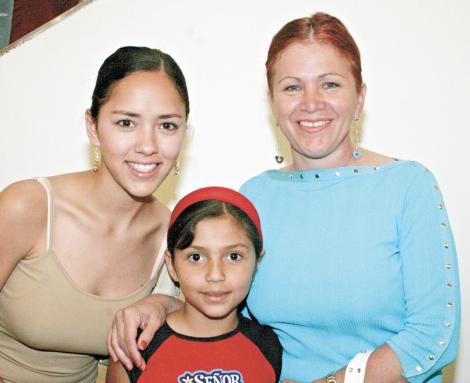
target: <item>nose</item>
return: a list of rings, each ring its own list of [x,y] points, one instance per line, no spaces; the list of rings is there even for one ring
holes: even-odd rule
[[[218,260],[213,260],[208,263],[207,270],[206,278],[207,282],[220,282],[224,280],[225,279],[224,266],[222,261]]]
[[[310,87],[306,87],[303,92],[302,97],[301,109],[309,113],[312,113],[318,110],[324,109],[325,105],[325,100],[323,95],[320,89]]]
[[[135,151],[143,154],[148,156],[153,154],[158,153],[158,147],[157,136],[152,126],[145,126],[138,130],[137,135],[135,146]]]

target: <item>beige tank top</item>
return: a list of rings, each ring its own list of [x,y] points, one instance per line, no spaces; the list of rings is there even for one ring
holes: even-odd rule
[[[47,179],[41,178],[37,179],[46,189],[48,200],[47,247],[46,253],[36,257],[20,261],[10,276],[0,293],[0,375],[6,383],[59,383],[95,382],[97,374],[97,358],[107,355],[106,340],[115,312],[150,294],[152,290],[169,295],[177,295],[177,291],[169,276],[163,261],[164,243],[157,259],[153,275],[148,282],[136,291],[124,297],[116,299],[105,298],[88,293],[79,288],[69,276],[56,256],[54,250],[54,201],[51,187]]]

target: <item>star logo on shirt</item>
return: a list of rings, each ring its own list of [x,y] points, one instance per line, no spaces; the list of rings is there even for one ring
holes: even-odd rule
[[[182,374],[178,376],[178,383],[191,383],[195,382],[202,383],[213,383],[217,382],[232,383],[245,383],[243,376],[240,371],[219,369],[215,369],[210,371],[199,370],[195,371],[187,371]]]
[[[193,383],[193,378],[189,376],[187,376],[183,378],[182,381],[184,383]]]

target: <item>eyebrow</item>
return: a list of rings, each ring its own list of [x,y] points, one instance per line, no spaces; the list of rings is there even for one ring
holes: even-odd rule
[[[280,83],[285,80],[290,79],[297,80],[295,81],[300,81],[300,78],[293,76],[287,76],[282,78],[277,82]]]
[[[246,249],[250,249],[248,248],[250,247],[245,244],[241,243],[237,243],[233,244],[223,247],[224,250],[227,250],[242,247]],[[208,247],[195,245],[191,245],[186,249],[204,250],[208,249],[206,248]]]
[[[327,73],[322,74],[317,78],[321,79],[330,75],[337,76],[344,78],[345,76],[335,72],[329,72]],[[300,81],[302,80],[298,77],[292,76],[287,76],[282,78],[277,82],[280,83],[283,81],[290,79],[301,82]]]
[[[131,117],[140,117],[140,114],[126,111],[122,110],[115,110],[117,111],[112,111],[112,114],[116,114],[125,115]]]
[[[342,77],[344,77],[342,78],[346,77],[338,73],[334,72],[327,72],[329,73],[325,73],[319,76],[319,78],[323,78],[328,76],[330,75]]]
[[[110,113],[114,114],[123,115],[131,117],[141,117],[141,115],[137,113],[127,111],[123,110],[117,110]],[[175,113],[169,113],[171,114],[167,114],[159,115],[158,118],[159,119],[182,118],[182,115]]]

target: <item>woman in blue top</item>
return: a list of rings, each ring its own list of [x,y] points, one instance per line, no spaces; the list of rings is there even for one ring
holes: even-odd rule
[[[348,31],[337,18],[318,12],[311,17],[294,20],[285,25],[273,38],[266,63],[271,107],[278,125],[290,143],[293,163],[279,170],[267,171],[245,183],[241,189],[254,203],[260,214],[265,235],[266,256],[259,269],[248,298],[248,308],[251,315],[274,328],[284,348],[281,380],[305,382],[379,382],[390,383],[406,381],[435,383],[442,381],[440,369],[456,358],[460,317],[460,302],[455,248],[442,197],[433,175],[423,166],[414,162],[397,160],[358,147],[358,123],[363,107],[367,88],[362,81],[359,50]]]

